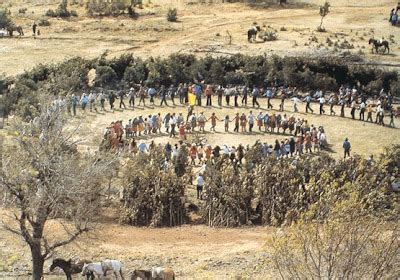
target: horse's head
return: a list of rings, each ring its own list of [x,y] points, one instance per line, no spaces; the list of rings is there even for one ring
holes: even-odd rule
[[[49,271],[52,272],[56,267],[60,267],[60,266],[62,262],[62,260],[58,258],[56,258],[56,260],[55,258],[49,268]]]
[[[369,44],[375,43],[373,42],[376,41],[372,38],[369,39]]]

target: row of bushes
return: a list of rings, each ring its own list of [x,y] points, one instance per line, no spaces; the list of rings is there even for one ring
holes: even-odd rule
[[[77,17],[78,15],[76,11],[74,10],[69,11],[67,7],[68,5],[68,0],[62,0],[57,9],[55,10],[50,9],[46,11],[45,16],[52,17],[56,17],[67,18],[73,16],[73,17]]]
[[[92,69],[96,69],[96,76],[94,86],[109,89],[126,88],[139,83],[143,83],[147,85],[166,85],[197,81],[226,85],[246,84],[250,86],[266,86],[273,82],[278,85],[295,86],[300,89],[307,90],[314,90],[337,91],[341,84],[360,88],[368,94],[377,94],[382,88],[386,91],[391,90],[395,96],[400,96],[400,83],[397,72],[382,69],[358,65],[350,65],[338,58],[333,57],[312,59],[307,57],[249,56],[239,54],[231,56],[211,57],[198,58],[189,54],[174,54],[166,58],[151,58],[145,59],[137,58],[130,54],[125,54],[117,58],[107,59],[106,53],[96,59],[90,60],[78,57],[57,64],[39,65],[33,69],[15,78],[8,78],[8,84],[14,84],[14,88],[7,93],[9,102],[6,107],[10,110],[16,109],[20,100],[28,100],[29,105],[36,105],[29,102],[35,99],[36,93],[55,95],[64,94],[69,91],[74,92],[80,92],[88,88],[88,72]]]

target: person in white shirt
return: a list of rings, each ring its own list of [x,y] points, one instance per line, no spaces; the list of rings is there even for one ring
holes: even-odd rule
[[[202,174],[200,173],[196,180],[197,186],[197,199],[201,199],[202,197],[202,193],[204,186],[204,179]]]
[[[176,132],[175,130],[177,121],[176,118],[175,113],[173,113],[171,117],[169,122],[171,126],[171,130],[170,135],[171,139],[173,137],[176,137]]]
[[[320,107],[320,115],[325,114],[325,109],[324,111],[323,107],[325,103],[325,99],[322,95],[319,99]]]

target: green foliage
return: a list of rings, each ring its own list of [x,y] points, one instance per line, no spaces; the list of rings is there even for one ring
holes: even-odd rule
[[[31,79],[43,93],[54,94],[70,91],[79,91],[87,88],[87,75],[90,69],[97,68],[96,86],[115,87],[119,88],[140,83],[151,85],[166,85],[202,81],[209,84],[234,85],[267,86],[269,82],[275,81],[280,85],[290,85],[302,90],[316,90],[335,91],[342,85],[355,86],[367,90],[366,94],[372,94],[382,87],[385,91],[392,90],[394,95],[399,95],[400,89],[397,72],[377,68],[349,65],[343,60],[331,57],[325,58],[311,59],[307,57],[247,56],[239,54],[228,57],[209,57],[197,58],[193,55],[181,54],[174,54],[166,58],[150,58],[143,60],[126,54],[116,58],[108,59],[106,53],[99,58],[91,60],[80,58],[74,58],[56,65],[40,65],[20,76],[23,79]],[[16,77],[16,84],[20,83],[19,77]],[[13,101],[18,101],[19,96]],[[30,94],[35,94],[31,90]]]
[[[77,12],[73,10],[71,11],[68,10],[68,0],[62,0],[56,10],[54,10],[50,9],[46,11],[45,16],[52,17],[56,17],[67,18],[72,16],[76,17],[78,16]]]
[[[319,13],[321,17],[321,21],[319,26],[317,30],[317,31],[321,32],[325,32],[326,31],[324,27],[323,29],[323,21],[326,16],[330,13],[330,8],[331,6],[329,2],[325,2],[323,6],[320,6],[320,8]]]
[[[49,20],[45,18],[41,18],[38,22],[38,26],[42,26],[47,27],[45,26],[50,26],[51,24]]]
[[[0,9],[0,29],[5,28],[9,27],[8,26],[12,25],[12,21],[9,15],[9,11],[6,9]]]
[[[133,7],[124,3],[126,2],[122,0],[113,0],[109,1],[99,0],[92,0],[87,3],[86,8],[87,14],[90,16],[117,16],[125,14],[126,12],[130,15],[129,16],[133,17],[137,16],[133,9]]]
[[[167,21],[172,22],[177,22],[178,19],[177,14],[177,9],[175,8],[169,8],[167,14]]]

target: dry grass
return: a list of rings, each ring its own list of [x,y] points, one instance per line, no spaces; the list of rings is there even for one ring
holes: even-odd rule
[[[74,6],[80,16],[70,20],[50,19],[51,27],[40,27],[42,35],[35,40],[31,35],[31,25],[34,20],[38,21],[49,7],[54,9],[57,5],[42,5],[14,4],[11,9],[14,15],[21,7],[28,7],[26,15],[17,15],[15,21],[24,27],[26,36],[22,38],[1,38],[0,57],[1,72],[12,74],[20,73],[25,69],[44,62],[55,62],[78,55],[86,57],[96,57],[108,49],[111,56],[131,52],[139,56],[164,56],[176,52],[192,53],[199,49],[203,50],[212,47],[217,51],[229,53],[294,55],[305,54],[326,54],[326,51],[318,51],[317,45],[304,46],[310,36],[316,35],[322,43],[326,38],[337,33],[356,38],[355,31],[366,35],[365,39],[356,44],[367,49],[367,57],[378,62],[399,63],[398,33],[396,28],[391,26],[385,19],[391,8],[390,4],[365,8],[334,6],[331,13],[326,19],[325,26],[328,32],[322,34],[315,31],[320,19],[316,8],[299,8],[284,10],[277,6],[265,9],[253,9],[242,4],[185,5],[180,1],[171,1],[162,5],[160,1],[152,1],[153,4],[145,5],[144,9],[139,11],[142,15],[137,21],[125,17],[113,18],[86,18],[84,7]],[[279,32],[277,41],[260,44],[251,44],[247,42],[246,32],[253,22],[278,30],[284,25],[289,31]],[[389,38],[389,34],[394,34],[391,56],[371,55],[367,37],[382,37]],[[166,21],[165,16],[169,7],[178,7],[179,23],[170,23]],[[224,36],[216,37],[215,34],[225,34],[227,30],[232,34],[233,42],[230,46]]]

